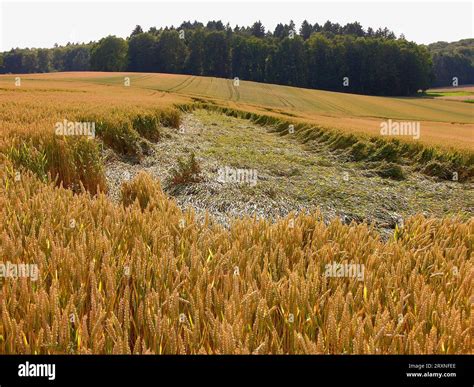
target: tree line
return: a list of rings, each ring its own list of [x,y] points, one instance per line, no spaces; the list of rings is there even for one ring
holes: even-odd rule
[[[474,84],[474,39],[465,39],[455,42],[450,43],[444,42],[431,43],[428,47],[432,56],[434,72],[434,79],[433,86],[451,86],[453,82],[453,77],[458,78],[460,84]]]
[[[413,95],[419,90],[426,90],[432,83],[434,74],[429,50],[425,47],[406,40],[403,35],[397,38],[393,32],[387,29],[365,29],[357,22],[340,25],[329,21],[322,25],[314,24],[304,21],[298,30],[293,22],[286,24],[278,24],[273,32],[267,31],[261,22],[255,22],[252,26],[231,28],[220,21],[210,21],[207,25],[197,22],[184,22],[179,27],[151,28],[146,32],[138,25],[126,39],[110,35],[98,41],[85,44],[69,44],[48,49],[16,49],[0,54],[0,73],[25,73],[59,71],[111,71],[156,72],[211,76],[302,87],[374,95]]]

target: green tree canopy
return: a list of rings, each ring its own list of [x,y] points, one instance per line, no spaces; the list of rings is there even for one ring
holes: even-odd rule
[[[113,36],[109,36],[102,39],[92,48],[91,55],[91,69],[101,71],[122,71],[126,69],[127,65],[127,56],[128,44],[124,39]]]

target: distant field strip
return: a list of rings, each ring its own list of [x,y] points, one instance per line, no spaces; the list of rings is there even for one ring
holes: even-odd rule
[[[60,89],[63,82],[65,87],[71,87],[71,83],[75,83],[75,87],[90,84],[117,86],[123,89],[124,77],[130,77],[131,89],[151,89],[175,94],[176,99],[191,97],[208,99],[212,102],[224,106],[229,106],[260,113],[270,110],[276,114],[289,114],[300,120],[332,128],[375,135],[379,134],[381,122],[389,119],[396,120],[421,121],[421,142],[428,144],[460,149],[474,149],[474,105],[460,101],[435,98],[401,98],[368,96],[306,89],[244,81],[240,80],[239,86],[233,86],[233,80],[209,77],[167,74],[116,73],[90,73],[59,73],[22,75],[23,85],[34,88],[40,85],[44,86],[46,81],[51,81],[50,86]],[[0,88],[8,84],[13,88],[13,75],[0,76]]]

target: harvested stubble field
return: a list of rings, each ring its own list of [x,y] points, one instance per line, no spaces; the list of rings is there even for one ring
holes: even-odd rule
[[[3,157],[0,173],[0,252],[2,262],[38,264],[39,280],[3,278],[1,282],[0,353],[431,353],[472,353],[472,289],[473,285],[472,104],[432,99],[393,99],[394,117],[389,110],[384,117],[419,119],[432,117],[426,109],[438,110],[441,131],[434,130],[415,145],[348,135],[344,122],[352,121],[361,126],[373,109],[385,111],[376,98],[346,95],[324,98],[326,92],[302,90],[300,94],[322,93],[295,107],[297,89],[262,84],[260,94],[276,96],[277,100],[253,106],[259,94],[244,82],[238,96],[216,95],[231,91],[216,84],[216,79],[163,75],[131,75],[131,88],[119,86],[126,74],[81,74],[24,75],[21,88],[12,86],[12,76],[0,76],[0,149]],[[263,169],[262,182],[252,189],[234,187],[225,192],[244,204],[251,197],[270,198],[276,206],[298,192],[295,202],[309,212],[291,206],[273,219],[256,218],[246,209],[223,224],[205,205],[195,214],[193,198],[210,186],[209,180],[218,161],[232,165]],[[204,179],[179,187],[170,187],[165,171],[173,167],[173,148],[177,157],[195,151]],[[380,224],[366,225],[372,214],[371,197],[363,194],[364,186],[378,193],[378,201],[390,201],[405,218],[388,236],[380,232]],[[62,120],[96,122],[96,139],[54,136],[54,124]],[[330,196],[344,212],[362,209],[349,225],[317,209],[317,201],[327,201]],[[326,277],[327,266],[335,263],[363,265],[363,280],[352,277]],[[356,204],[337,196],[337,180],[346,168],[356,180],[348,192]],[[460,182],[447,181],[433,171],[433,162],[450,172],[459,170]],[[110,177],[110,171],[132,171],[130,180]],[[408,211],[394,196],[409,190]],[[422,185],[433,188],[433,193],[417,197]],[[386,165],[405,176],[386,176]],[[288,136],[288,122],[295,123],[295,137]],[[454,137],[450,147],[443,141],[449,130]],[[354,153],[363,143],[368,154]],[[407,106],[419,106],[411,114],[402,109]],[[374,98],[364,109],[357,103]],[[365,176],[368,165],[376,172]]]

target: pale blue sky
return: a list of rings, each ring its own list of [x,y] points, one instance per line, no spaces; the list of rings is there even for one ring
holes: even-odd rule
[[[266,27],[272,30],[278,22],[288,22],[292,18],[298,27],[304,19],[321,24],[328,20],[342,24],[358,20],[364,28],[386,26],[397,34],[404,33],[407,39],[422,43],[430,43],[441,40],[450,41],[473,37],[473,2],[407,1],[389,1],[365,2],[355,1],[333,2],[309,1],[302,2],[274,1],[222,1],[217,2],[185,1],[164,2],[160,1],[130,2],[104,1],[100,2],[84,1],[58,1],[54,2],[34,1],[26,2],[0,0],[0,51],[8,50],[14,47],[52,47],[54,43],[63,44],[69,41],[86,42],[99,39],[110,34],[125,37],[130,34],[136,24],[140,24],[145,30],[152,26],[178,25],[184,20],[197,20],[205,23],[209,20],[219,19],[232,25],[250,25],[259,18]]]

